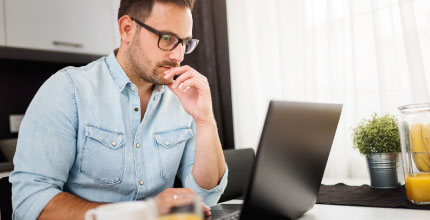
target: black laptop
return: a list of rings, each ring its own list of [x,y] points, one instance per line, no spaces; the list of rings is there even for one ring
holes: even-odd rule
[[[320,186],[341,113],[342,105],[338,104],[305,103],[297,102],[271,101],[267,113],[259,144],[255,161],[243,205],[231,204],[221,204],[211,207],[212,216],[205,219],[239,219],[243,220],[262,219],[294,219],[302,215],[314,206]]]

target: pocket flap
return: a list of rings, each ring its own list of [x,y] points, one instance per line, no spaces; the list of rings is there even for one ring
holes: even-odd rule
[[[154,136],[157,143],[162,146],[166,148],[170,148],[181,142],[188,140],[189,138],[193,136],[193,134],[192,129],[188,128],[179,128],[181,129],[177,129],[168,131],[154,132]]]
[[[115,149],[123,145],[124,143],[124,135],[123,133],[110,131],[92,126],[91,125],[87,125],[86,127],[86,131],[85,135],[89,137],[98,141],[104,145],[110,148]]]

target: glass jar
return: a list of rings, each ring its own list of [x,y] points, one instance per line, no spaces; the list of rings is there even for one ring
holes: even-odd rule
[[[430,204],[430,103],[426,104],[417,104],[401,106],[399,108],[401,115],[399,122],[399,129],[401,142],[403,167],[405,178],[406,194],[409,201],[415,204]]]
[[[168,194],[160,198],[156,198],[155,200],[157,204],[159,212],[159,216],[156,220],[203,220],[202,200],[200,196],[197,194],[177,193],[179,194],[170,195]]]

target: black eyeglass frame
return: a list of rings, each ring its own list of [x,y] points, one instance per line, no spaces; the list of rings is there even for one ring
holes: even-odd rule
[[[179,44],[182,44],[184,47],[185,48],[183,54],[189,54],[194,51],[194,50],[197,46],[199,42],[199,40],[197,39],[190,39],[192,38],[183,39],[179,37],[175,34],[173,33],[169,33],[161,32],[150,26],[130,16],[131,20],[132,20],[141,26],[155,34],[159,36],[158,42],[157,46],[162,50],[167,51],[171,51],[175,49]],[[163,35],[172,35],[178,39],[178,42],[170,49],[164,49],[160,47],[160,42]],[[195,43],[195,47],[191,50],[187,52],[184,43],[186,43],[188,41],[194,41]]]

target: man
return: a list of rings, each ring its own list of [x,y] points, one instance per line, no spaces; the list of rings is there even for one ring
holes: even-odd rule
[[[189,66],[179,66],[185,55],[193,50],[199,41],[192,39],[192,14],[193,0],[121,0],[118,19],[121,42],[120,48],[109,55],[80,68],[70,67],[60,70],[44,83],[30,104],[20,128],[17,150],[14,160],[15,169],[10,177],[13,187],[13,219],[81,219],[87,210],[106,203],[144,199],[153,196],[160,201],[168,195],[177,195],[195,192],[201,195],[205,204],[211,206],[217,202],[227,184],[227,170],[212,110],[210,89],[206,78]],[[176,175],[180,178],[184,186],[191,189],[171,189]],[[174,75],[179,77],[173,82]]]

